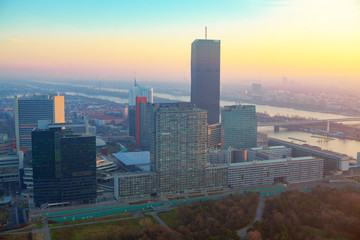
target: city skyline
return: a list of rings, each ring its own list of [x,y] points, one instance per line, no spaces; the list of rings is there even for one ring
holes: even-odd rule
[[[173,82],[190,81],[190,43],[197,38],[204,38],[204,27],[208,25],[208,39],[219,39],[223,42],[222,51],[221,82],[228,83],[244,80],[267,81],[280,80],[285,76],[294,81],[308,83],[312,81],[327,83],[342,82],[343,85],[359,85],[360,72],[358,66],[360,51],[358,44],[360,37],[360,1],[356,0],[300,1],[256,0],[242,4],[235,1],[226,1],[221,3],[198,1],[194,3],[185,2],[173,3],[164,2],[148,3],[140,1],[130,3],[122,2],[108,2],[106,5],[100,2],[52,3],[38,1],[34,3],[20,2],[0,2],[0,49],[2,53],[0,59],[1,79],[54,80],[62,79],[85,80],[115,80],[119,81],[132,79],[134,70],[143,81],[153,80]]]
[[[360,208],[360,0],[269,0],[129,1],[92,1],[0,0],[0,138],[0,237],[58,239],[280,239],[355,239],[359,236]]]

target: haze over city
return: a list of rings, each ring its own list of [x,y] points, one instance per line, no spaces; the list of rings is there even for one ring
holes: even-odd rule
[[[221,84],[255,81],[270,84],[279,82],[284,77],[303,84],[316,83],[325,84],[341,82],[343,86],[359,86],[360,78],[360,0],[254,0],[252,1],[213,1],[108,1],[104,2],[90,1],[0,1],[0,79],[17,79],[54,81],[63,80],[93,80],[128,81],[133,78],[135,72],[140,81],[190,82],[190,43],[196,38],[204,38],[204,27],[208,25],[208,39],[221,39]]]

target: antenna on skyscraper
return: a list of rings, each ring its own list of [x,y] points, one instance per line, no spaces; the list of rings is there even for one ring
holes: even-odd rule
[[[207,39],[207,26],[205,26],[205,39]]]

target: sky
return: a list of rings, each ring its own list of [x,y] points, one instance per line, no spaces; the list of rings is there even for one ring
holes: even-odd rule
[[[98,80],[127,81],[132,80],[136,71],[136,77],[142,81],[160,81],[173,82],[190,81],[190,68],[191,44],[193,40],[204,38],[204,27],[208,28],[208,39],[221,39],[221,83],[232,83],[244,81],[267,83],[278,82],[284,77],[297,82],[305,83],[338,84],[360,87],[360,0],[223,0],[219,1],[203,0],[114,1],[110,0],[100,1],[65,1],[36,1],[0,0],[0,79],[46,80],[50,81],[69,80]]]

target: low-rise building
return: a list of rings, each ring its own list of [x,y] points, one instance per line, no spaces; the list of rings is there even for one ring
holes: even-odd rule
[[[216,150],[209,148],[208,147],[206,155],[207,161],[208,163],[213,164],[220,164],[231,163],[232,155],[232,151],[230,146],[228,149],[224,150]]]
[[[350,159],[347,155],[339,153],[326,150],[321,150],[321,148],[305,144],[301,145],[284,141],[279,139],[269,138],[268,143],[269,146],[277,146],[281,145],[292,149],[292,157],[299,157],[312,156],[318,158],[324,159],[324,171],[328,172],[331,171],[338,171],[338,170],[342,171],[346,170],[346,167],[349,163]]]
[[[231,188],[242,188],[266,185],[271,185],[275,183],[298,183],[316,181],[323,179],[324,167],[324,161],[325,160],[313,157],[300,157],[296,158],[292,158],[272,160],[257,161],[238,163],[227,164],[228,166],[228,183]]]
[[[157,178],[157,174],[154,172],[130,172],[126,173],[118,173],[114,175],[114,195],[117,200],[125,198],[149,198],[151,194],[157,192],[157,184],[156,186]]]
[[[292,149],[284,146],[272,146],[270,147],[262,147],[252,148],[247,151],[247,161],[261,160],[265,160],[278,159],[292,157]]]
[[[104,155],[97,155],[96,160],[96,166],[97,172],[104,172],[108,173],[113,172],[117,170],[117,165],[106,156]]]
[[[222,189],[222,188],[227,186],[228,184],[228,166],[224,164],[220,164],[218,165],[210,165],[205,168],[205,176],[206,186],[206,190],[211,190]]]

